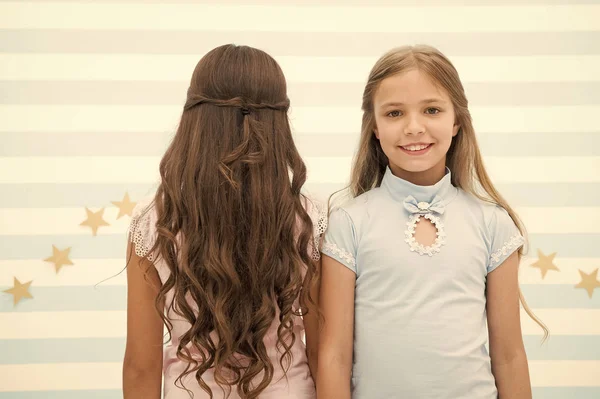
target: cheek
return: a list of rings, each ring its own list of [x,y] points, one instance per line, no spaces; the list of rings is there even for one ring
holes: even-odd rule
[[[454,127],[453,118],[445,118],[436,121],[431,126],[430,132],[439,140],[442,141],[451,140],[454,135]]]
[[[377,135],[379,140],[383,143],[391,140],[395,141],[397,136],[398,128],[397,123],[390,122],[389,120],[381,119],[376,119],[377,129]]]
[[[378,130],[378,138],[382,146],[384,147],[392,144],[395,143],[397,135],[393,134],[393,133],[389,128],[383,127]]]

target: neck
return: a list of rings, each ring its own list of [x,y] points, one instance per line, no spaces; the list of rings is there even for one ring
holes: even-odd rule
[[[438,182],[444,177],[446,172],[445,161],[435,166],[428,170],[420,172],[412,172],[404,170],[390,163],[389,167],[392,172],[395,176],[400,178],[413,184],[421,186],[430,186],[434,185]]]

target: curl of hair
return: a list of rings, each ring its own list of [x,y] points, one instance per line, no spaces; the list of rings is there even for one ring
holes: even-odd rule
[[[286,372],[291,362],[291,347],[298,338],[294,332],[294,318],[307,312],[307,302],[313,302],[308,287],[316,282],[317,270],[308,250],[313,238],[313,227],[300,191],[306,180],[306,168],[294,144],[286,111],[289,105],[284,77],[277,63],[264,52],[249,47],[228,45],[218,48],[207,54],[196,67],[179,127],[160,164],[161,182],[154,200],[158,216],[156,241],[152,251],[165,262],[171,273],[158,293],[157,306],[172,292],[173,301],[158,309],[170,335],[172,330],[168,315],[177,315],[189,323],[190,327],[180,338],[176,356],[189,365],[176,382],[185,389],[183,378],[191,374],[212,399],[213,393],[202,376],[211,369],[216,383],[229,395],[234,388],[242,398],[256,399],[273,380],[274,369],[263,340],[275,321],[277,328],[277,345],[280,350],[279,366]],[[251,113],[240,112],[246,106]]]

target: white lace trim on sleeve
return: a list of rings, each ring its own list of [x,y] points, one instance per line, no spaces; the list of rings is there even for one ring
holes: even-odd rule
[[[356,262],[354,256],[343,248],[340,248],[336,245],[332,243],[327,242],[323,244],[322,252],[328,255],[334,256],[345,262],[354,268],[356,267]]]
[[[130,240],[134,245],[135,254],[140,257],[147,258],[150,262],[154,261],[154,256],[151,252],[153,239],[149,236],[151,231],[154,231],[154,226],[152,226],[152,219],[149,214],[153,211],[152,207],[145,207],[140,214],[133,216],[128,232]]]
[[[521,234],[517,233],[510,238],[503,246],[491,254],[490,259],[490,265],[495,266],[503,257],[515,251],[514,250],[523,245],[525,241]]]
[[[314,217],[312,218],[313,222],[313,235],[314,239],[312,253],[312,259],[317,262],[320,258],[320,253],[321,239],[323,235],[327,229],[328,221],[328,215],[327,208],[322,205],[323,204],[313,202],[314,207],[313,209]]]

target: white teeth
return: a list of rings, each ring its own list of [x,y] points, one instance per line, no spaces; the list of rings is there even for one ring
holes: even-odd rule
[[[410,151],[418,151],[424,149],[428,147],[428,145],[412,145],[408,146],[404,146],[403,148]]]

